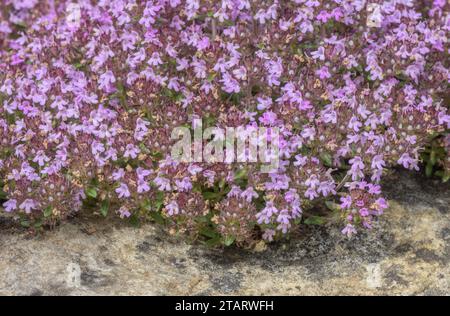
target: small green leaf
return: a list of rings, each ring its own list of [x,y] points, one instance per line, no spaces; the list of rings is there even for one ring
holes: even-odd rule
[[[437,157],[436,152],[433,148],[430,154],[430,159],[429,164],[430,162],[433,167],[435,165],[437,161]]]
[[[84,65],[80,62],[77,62],[72,65],[78,70],[82,69]]]
[[[242,179],[247,177],[247,170],[245,169],[241,169],[239,170],[235,173],[234,181],[235,180],[237,180]]]
[[[156,195],[155,206],[155,210],[159,212],[161,209],[163,205],[164,201],[164,192],[160,191],[158,191]]]
[[[431,161],[429,161],[426,166],[425,171],[427,177],[428,177],[432,176],[433,170],[433,163],[432,165]]]
[[[141,209],[146,211],[150,211],[151,209],[151,203],[149,199],[145,199],[141,204]]]
[[[222,239],[220,237],[216,237],[211,239],[210,239],[206,241],[205,242],[206,245],[210,247],[214,247],[218,246],[222,243]]]
[[[325,166],[330,167],[332,166],[332,156],[328,153],[324,152],[320,154],[320,157]]]
[[[330,201],[325,201],[325,205],[328,206],[326,207],[332,211],[340,211],[340,205],[334,202]]]
[[[140,224],[140,220],[138,215],[136,214],[132,214],[132,215],[129,219],[130,224],[134,227],[138,228]]]
[[[306,219],[305,219],[304,223],[307,225],[322,225],[326,223],[326,219],[322,217],[318,216],[311,216]]]
[[[159,160],[163,158],[163,154],[160,152],[156,151],[152,153],[151,154],[152,158],[156,159],[154,160]]]
[[[144,143],[140,143],[139,145],[139,149],[140,149],[142,153],[147,154],[151,153],[150,152],[148,148],[146,147]]]
[[[155,212],[153,211],[149,213],[150,217],[158,224],[163,225],[165,224],[165,220],[163,216],[162,216],[160,212]]]
[[[208,82],[212,82],[216,76],[216,73],[211,73],[208,77],[208,79],[207,77]]]
[[[215,230],[211,227],[205,226],[207,227],[202,227],[199,231],[200,234],[205,237],[212,238],[212,239],[220,237],[217,231]]]
[[[53,212],[52,213],[52,208],[53,207],[49,206],[48,207],[44,209],[43,213],[46,218],[51,216]]]
[[[105,217],[108,215],[109,209],[109,201],[105,200],[106,201],[103,201],[100,209],[100,213]]]
[[[233,236],[226,236],[224,240],[224,245],[228,247],[229,246],[230,246],[234,243],[235,239],[235,237]]]
[[[42,219],[40,219],[36,221],[33,226],[34,226],[34,228],[38,229],[42,227],[43,224]]]
[[[96,197],[97,199],[97,189],[92,187],[91,187],[87,189],[86,192],[87,196],[95,199]]]
[[[204,118],[204,123],[205,127],[211,127],[215,125],[216,123],[216,119],[212,116],[206,116],[206,118]]]
[[[214,192],[204,191],[206,192],[202,192],[203,198],[207,200],[214,200],[220,197],[220,193],[218,192]]]
[[[200,223],[210,223],[211,221],[211,215],[207,214],[209,215],[201,216],[197,217],[195,220]]]
[[[5,192],[0,189],[0,200],[5,200],[6,199],[7,195]]]

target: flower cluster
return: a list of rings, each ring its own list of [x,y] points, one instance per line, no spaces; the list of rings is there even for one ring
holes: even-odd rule
[[[3,0],[0,6],[0,178],[6,198],[4,209],[47,223],[56,221],[80,209],[85,200],[96,199],[102,214],[115,211],[120,217],[151,217],[194,235],[203,235],[222,242],[243,244],[262,238],[270,241],[288,234],[300,223],[303,212],[321,201],[341,198],[340,210],[347,223],[343,233],[353,235],[360,226],[370,228],[374,220],[387,206],[378,185],[387,167],[398,165],[408,169],[419,169],[421,151],[434,135],[446,133],[450,126],[447,89],[449,81],[448,57],[449,5],[445,0],[148,0]],[[261,172],[258,163],[180,163],[171,158],[171,131],[178,126],[191,127],[196,119],[203,119],[204,125],[221,127],[260,126],[280,129],[280,167],[267,174]]]
[[[378,196],[381,194],[381,190],[380,186],[369,183],[362,181],[364,182],[354,182],[348,184],[349,189],[349,193],[340,199],[341,203],[339,206],[341,210],[344,210],[344,214],[346,217],[347,225],[341,232],[350,236],[356,232],[355,226],[362,225],[367,228],[371,228],[373,219],[375,217],[381,215],[388,205],[385,199]]]

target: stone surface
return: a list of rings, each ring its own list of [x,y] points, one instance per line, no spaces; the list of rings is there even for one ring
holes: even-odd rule
[[[302,227],[298,237],[290,241],[271,245],[264,251],[249,251],[236,249],[212,250],[200,245],[187,244],[183,239],[169,236],[156,226],[150,225],[135,229],[120,221],[85,218],[81,215],[68,223],[39,236],[29,236],[7,218],[0,217],[0,295],[256,295],[372,295],[376,294],[399,295],[450,295],[450,188],[432,180],[427,180],[416,174],[396,172],[384,185],[392,207],[381,219],[373,231],[364,233],[350,240],[341,235],[339,227]]]

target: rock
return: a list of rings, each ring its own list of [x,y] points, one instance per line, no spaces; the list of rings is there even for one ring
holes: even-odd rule
[[[265,241],[262,240],[257,243],[256,244],[253,249],[253,251],[258,252],[265,252],[263,251],[267,250],[267,245]]]
[[[197,244],[188,244],[184,239],[171,236],[155,225],[146,225],[138,229],[128,226],[124,221],[80,216],[61,226],[30,239],[25,231],[12,224],[10,219],[0,216],[0,295],[256,295],[411,295],[450,295],[450,187],[413,173],[397,172],[383,184],[392,206],[380,219],[373,231],[363,232],[351,240],[341,235],[339,227],[301,226],[300,236],[289,241],[268,245],[265,251],[250,251],[235,249],[213,250]]]

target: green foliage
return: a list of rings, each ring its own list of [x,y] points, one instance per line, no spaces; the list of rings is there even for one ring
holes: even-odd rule
[[[48,218],[49,217],[52,215],[52,210],[51,206],[48,206],[48,207],[44,209],[43,213],[44,217]]]
[[[90,187],[86,189],[86,192],[85,192],[87,196],[93,199],[96,199],[97,197],[97,188],[94,187]]]
[[[109,200],[105,200],[101,203],[100,212],[105,218],[107,216],[109,211],[110,205],[110,204]]]
[[[227,236],[225,237],[223,242],[225,246],[230,246],[234,243],[235,239],[235,237],[233,236]]]
[[[3,189],[3,184],[0,180],[0,201],[2,201],[6,200],[7,196],[7,194],[3,191],[2,187]]]
[[[326,222],[327,221],[325,217],[317,216],[310,216],[304,220],[304,224],[309,225],[324,225]]]
[[[435,176],[441,178],[443,182],[447,182],[450,178],[449,162],[447,161],[449,153],[448,153],[444,143],[444,135],[438,135],[432,140],[422,153],[421,157],[425,168],[425,173],[427,177]]]

